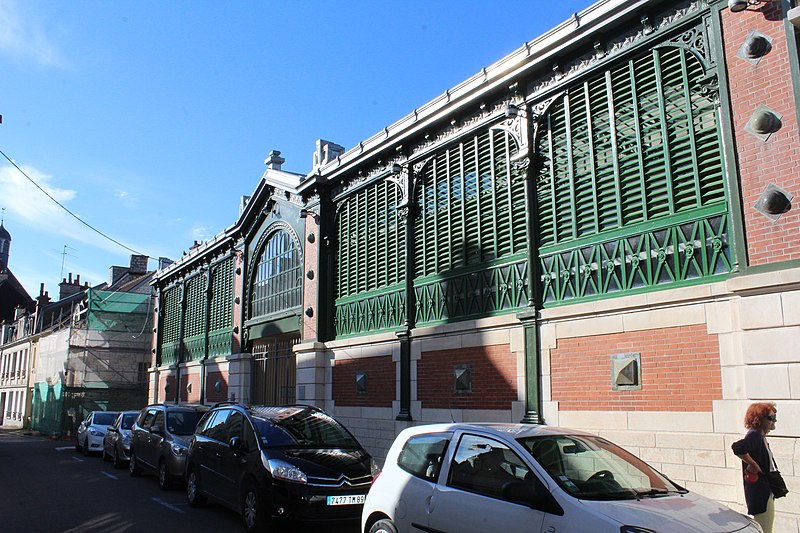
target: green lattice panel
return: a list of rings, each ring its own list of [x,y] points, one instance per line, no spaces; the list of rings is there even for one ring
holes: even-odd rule
[[[190,361],[199,360],[203,358],[205,354],[205,338],[204,334],[200,334],[185,338],[183,343],[184,357],[184,361]]]
[[[529,296],[527,262],[519,257],[516,263],[495,266],[482,270],[459,273],[431,281],[419,280],[415,283],[416,305],[415,324],[422,325],[468,319],[483,316],[490,316],[519,309],[527,305]]]
[[[403,291],[396,286],[390,292],[367,295],[363,297],[337,300],[336,307],[335,326],[337,336],[347,336],[394,330],[404,322],[405,299]]]
[[[162,343],[161,352],[161,365],[167,365],[174,364],[178,361],[178,357],[180,349],[180,342],[176,341]]]
[[[213,358],[223,356],[231,355],[231,342],[232,328],[226,328],[218,330],[209,331],[209,358]]]
[[[571,249],[550,253],[544,247],[540,256],[542,273],[541,288],[545,305],[578,300],[585,300],[659,286],[688,284],[700,279],[730,273],[732,264],[729,242],[727,213],[699,219]]]

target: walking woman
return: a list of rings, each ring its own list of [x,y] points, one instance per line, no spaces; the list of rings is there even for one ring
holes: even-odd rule
[[[776,428],[777,412],[775,404],[771,402],[752,403],[748,408],[745,417],[745,426],[748,430],[744,438],[732,444],[732,449],[735,455],[742,460],[742,467],[744,476],[744,490],[748,513],[760,524],[765,533],[772,533],[775,510],[772,488],[767,478],[769,472],[777,472],[777,467],[765,435]]]

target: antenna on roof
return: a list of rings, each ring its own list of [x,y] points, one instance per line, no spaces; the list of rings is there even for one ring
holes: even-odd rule
[[[77,251],[77,250],[73,248],[66,245],[64,245],[62,253],[62,257],[61,272],[59,278],[59,279],[63,279],[63,272],[64,268],[65,258],[68,255],[72,255],[67,253],[67,249],[74,250],[72,251]]]

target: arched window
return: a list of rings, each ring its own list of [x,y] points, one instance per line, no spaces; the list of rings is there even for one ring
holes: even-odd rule
[[[299,307],[302,303],[302,259],[298,241],[291,236],[287,230],[277,229],[268,238],[262,249],[256,264],[253,280],[250,318],[267,315]]]

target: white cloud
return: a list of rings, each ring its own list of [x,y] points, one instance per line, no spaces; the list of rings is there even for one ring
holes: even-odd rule
[[[192,238],[200,243],[209,239],[213,236],[207,227],[196,227],[192,229]]]
[[[128,191],[117,189],[114,193],[115,197],[122,201],[125,206],[129,207],[133,207],[138,205],[139,198]]]
[[[59,49],[51,40],[43,22],[38,14],[32,11],[29,3],[19,2],[15,0],[0,0],[0,53],[9,55],[16,59],[23,60],[32,59],[40,65],[62,67],[66,65],[66,61]]]
[[[119,246],[106,239],[98,238],[97,234],[49,198],[16,168],[7,165],[0,167],[0,197],[7,212],[13,213],[30,228],[49,235],[60,235],[89,244],[94,247],[119,254]],[[70,201],[76,198],[77,194],[75,190],[58,188],[51,185],[52,176],[29,166],[20,166],[22,170],[54,199],[67,208]]]

